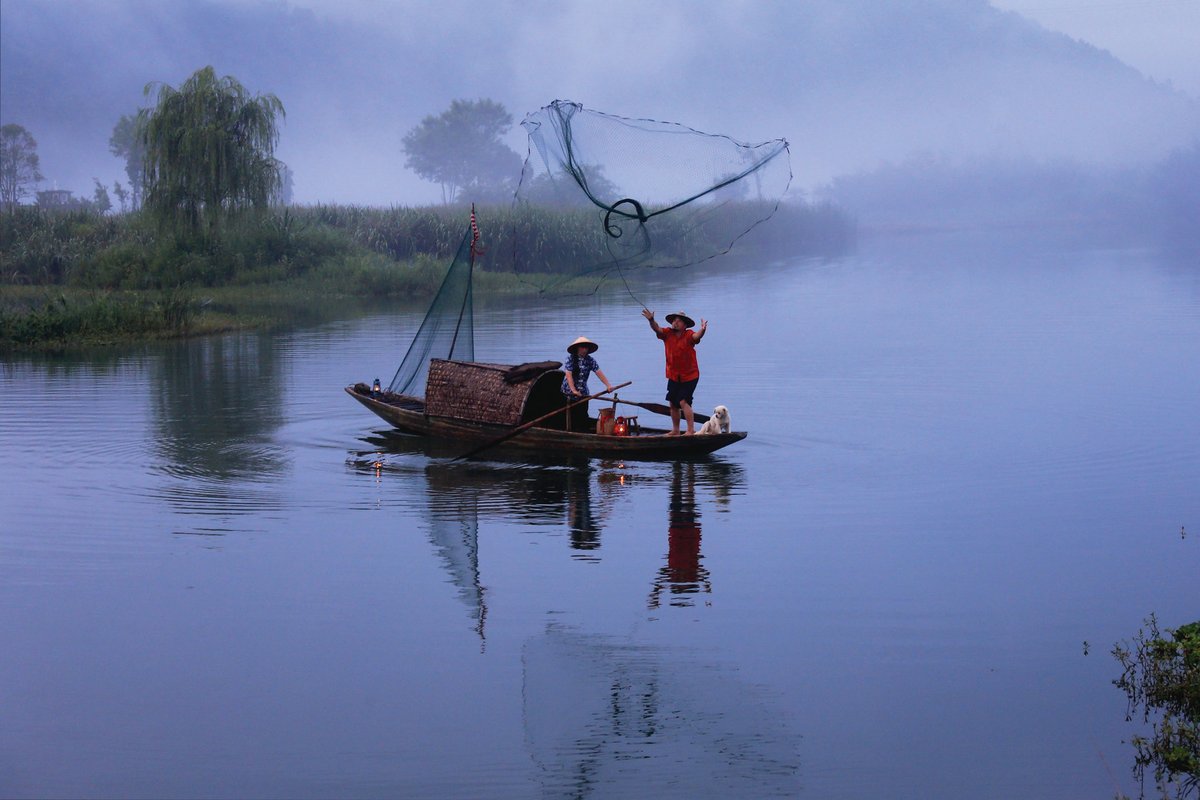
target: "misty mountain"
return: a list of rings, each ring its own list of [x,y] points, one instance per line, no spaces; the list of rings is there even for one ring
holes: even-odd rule
[[[108,153],[108,139],[117,118],[147,104],[142,87],[158,80],[175,86],[209,63],[254,91],[278,95],[288,111],[278,155],[295,170],[295,200],[386,205],[434,201],[438,190],[405,170],[400,138],[425,116],[442,112],[455,98],[498,100],[518,119],[559,97],[615,114],[671,120],[750,142],[783,136],[791,141],[795,186],[803,192],[840,176],[925,154],[936,159],[1062,159],[1113,166],[1155,162],[1191,142],[1200,130],[1200,102],[1144,77],[1108,53],[976,0],[812,0],[802,3],[561,3],[549,1],[478,3],[319,5],[304,2],[101,0],[6,0],[0,8],[0,121],[22,124],[36,137],[47,183],[89,194],[94,175],[109,184],[123,177],[122,165]],[[524,156],[524,133],[515,125],[509,143]]]

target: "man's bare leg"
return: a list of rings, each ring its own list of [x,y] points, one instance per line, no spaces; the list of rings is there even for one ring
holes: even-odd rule
[[[679,401],[687,424],[687,433],[690,435],[695,433],[694,428],[694,415],[693,410],[690,404],[684,401]]]
[[[671,408],[672,430],[672,434],[676,435],[680,434],[680,418],[681,412],[678,407],[672,406]]]

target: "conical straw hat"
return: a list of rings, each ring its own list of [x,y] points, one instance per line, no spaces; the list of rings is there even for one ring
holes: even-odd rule
[[[598,349],[598,345],[585,337],[581,336],[570,344],[567,349],[568,353],[573,353],[575,348],[580,345],[584,345],[588,347],[588,354],[593,353]]]

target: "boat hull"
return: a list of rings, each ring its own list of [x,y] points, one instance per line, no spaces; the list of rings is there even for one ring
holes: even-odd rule
[[[502,448],[542,452],[574,452],[589,455],[653,460],[664,459],[680,459],[712,453],[746,438],[746,432],[698,435],[669,435],[667,431],[643,427],[640,434],[628,436],[601,435],[531,427],[497,445]],[[382,419],[404,433],[462,442],[465,446],[482,444],[499,438],[511,432],[510,426],[430,416],[415,401],[406,407],[387,402],[358,392],[352,387],[346,387],[346,392]]]

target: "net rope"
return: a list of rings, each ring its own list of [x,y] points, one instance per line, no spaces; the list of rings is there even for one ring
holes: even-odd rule
[[[790,150],[785,138],[750,145],[724,135],[706,133],[677,123],[623,117],[586,109],[580,103],[558,100],[527,116],[521,124],[527,132],[528,148],[513,207],[523,211],[540,210],[549,220],[557,213],[592,209],[594,236],[587,237],[570,253],[571,263],[556,265],[550,270],[559,276],[540,287],[542,291],[572,279],[595,274],[601,280],[615,272],[624,280],[627,271],[638,269],[681,269],[728,253],[737,241],[775,214],[791,183]],[[520,235],[512,235],[512,271],[517,272],[535,246]]]

